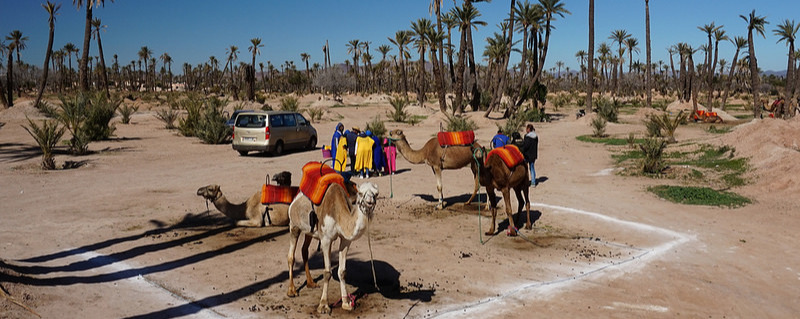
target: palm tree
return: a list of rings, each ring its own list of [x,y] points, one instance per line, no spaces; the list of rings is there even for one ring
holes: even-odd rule
[[[795,61],[794,60],[795,55],[794,44],[798,30],[800,26],[796,24],[794,20],[786,19],[773,30],[774,34],[779,37],[778,42],[785,41],[789,49],[785,89],[785,100],[788,104],[784,106],[790,109],[794,105],[793,92],[793,76],[795,71],[794,68]],[[788,117],[792,116],[794,112],[782,112],[785,110],[779,110],[779,115],[783,115]]]
[[[630,37],[626,39],[624,43],[628,53],[629,53],[629,73],[631,73],[633,62],[632,56],[633,52],[639,53],[641,49],[637,48],[639,43],[637,38]]]
[[[80,87],[82,91],[89,91],[89,73],[88,69],[89,63],[89,53],[91,34],[91,24],[93,19],[92,14],[93,7],[104,5],[105,0],[73,0],[73,4],[79,9],[85,5],[86,9],[83,49],[82,53],[82,57],[79,62],[79,77]],[[115,0],[111,0],[112,3]]]
[[[442,26],[442,15],[441,10],[442,4],[442,0],[431,0],[431,3],[429,7],[429,14],[432,10],[436,15],[437,27],[436,31],[432,33],[435,42],[431,43],[431,48],[437,51],[438,55],[438,58],[434,57],[432,60],[438,60],[437,64],[434,69],[436,86],[439,100],[440,108],[443,112],[446,111],[446,90],[444,80],[444,32]]]
[[[248,47],[248,51],[252,52],[252,61],[245,73],[248,85],[247,93],[248,95],[248,100],[252,101],[255,100],[255,63],[256,57],[260,52],[259,48],[265,46],[261,42],[261,38],[254,38],[250,40],[251,44],[252,45]]]
[[[553,29],[551,25],[557,15],[563,18],[565,14],[572,14],[565,7],[564,3],[559,0],[539,0],[543,10],[545,19],[545,33],[544,42],[541,46],[541,52],[538,66],[544,66],[549,45],[550,34]],[[540,67],[535,75],[533,80],[536,81],[540,78],[543,67]]]
[[[365,87],[370,87],[372,79],[372,56],[369,49],[372,41],[362,41],[360,44],[362,51],[361,60],[365,68],[364,74],[366,78],[365,83],[366,81]]]
[[[7,77],[8,105],[9,107],[13,106],[13,86],[14,88],[13,79],[13,54],[16,50],[17,64],[21,66],[20,51],[21,50],[26,48],[26,42],[29,38],[27,36],[23,36],[21,31],[17,30],[13,30],[5,39],[9,41],[8,48],[8,60]],[[18,95],[20,95],[21,87],[18,87]]]
[[[309,80],[310,82],[309,63],[310,55],[307,53],[304,52],[300,54],[301,56],[302,61],[305,62],[306,68],[306,76]]]
[[[152,54],[152,51],[146,46],[142,46],[137,54],[139,58],[140,64],[143,60],[144,64],[144,80],[145,88],[147,91],[148,87],[148,74],[149,70],[148,63],[150,58]]]
[[[646,106],[649,108],[652,104],[652,88],[651,75],[652,71],[651,58],[651,49],[650,26],[650,19],[649,4],[649,0],[645,0],[646,30],[646,79],[645,77],[647,95],[646,102]]]
[[[751,81],[751,87],[753,98],[753,112],[754,118],[760,118],[761,114],[761,109],[759,97],[759,86],[760,82],[753,38],[753,32],[754,30],[764,38],[764,26],[767,24],[766,17],[755,15],[755,9],[753,9],[749,16],[740,15],[741,18],[747,22],[749,55],[749,62]]]
[[[515,30],[514,25],[516,21],[514,11],[516,8],[516,0],[511,0],[507,23],[507,25],[504,29],[503,37],[506,39],[505,45],[507,46],[503,53],[499,66],[500,68],[498,76],[499,80],[498,86],[494,92],[493,96],[487,111],[485,112],[484,117],[488,117],[492,110],[498,107],[503,95],[506,90],[506,75],[511,52],[513,44],[513,37]],[[509,107],[504,114],[504,118],[508,117],[512,111],[516,111],[514,107]]]
[[[587,70],[587,90],[585,107],[588,113],[591,113],[593,109],[592,98],[594,87],[594,36],[595,32],[594,27],[594,0],[589,0],[588,17],[588,25],[589,33],[587,56],[588,65]]]
[[[381,60],[379,63],[379,67],[380,73],[378,77],[378,82],[379,80],[378,86],[383,89],[383,85],[384,71],[386,67],[386,56],[391,50],[391,46],[390,46],[386,44],[383,44],[378,47],[378,50],[381,54]]]
[[[171,68],[172,59],[170,55],[166,52],[165,52],[160,56],[160,60],[161,58],[163,64],[167,65],[169,81],[170,91],[172,91],[172,84],[173,84]]]
[[[425,18],[421,18],[416,21],[412,21],[411,28],[415,35],[414,40],[414,45],[417,49],[419,55],[418,64],[418,70],[417,97],[419,105],[422,107],[425,100],[427,77],[427,73],[425,69],[425,55],[430,43],[429,35],[433,27],[431,21]]]
[[[575,53],[575,57],[579,60],[581,76],[586,77],[585,73],[586,71],[586,66],[587,52],[584,50],[579,50]]]
[[[34,104],[37,108],[40,102],[46,86],[49,69],[49,63],[51,56],[54,36],[55,24],[55,16],[60,8],[62,4],[55,4],[49,1],[41,6],[47,11],[49,16],[48,20],[49,26],[49,35],[43,70],[42,78],[38,94]]]
[[[5,51],[7,55],[7,60],[8,66],[6,70],[6,90],[4,99],[8,107],[13,107],[13,52],[15,48],[15,43],[10,43],[4,46],[0,41],[0,51]]]
[[[616,42],[618,44],[618,48],[619,56],[618,54],[619,61],[621,64],[623,50],[622,47],[626,40],[632,36],[626,32],[628,31],[622,29],[614,30],[608,38],[613,41],[612,43]],[[619,89],[617,73],[622,74],[621,66],[617,64],[613,65],[614,71],[614,85],[615,91],[617,94]]]
[[[525,76],[527,69],[527,62],[531,53],[528,51],[529,33],[530,29],[534,28],[539,29],[539,23],[543,17],[543,13],[539,5],[534,6],[527,0],[523,2],[517,2],[517,6],[514,11],[514,19],[520,23],[516,26],[517,31],[521,30],[523,33],[522,57],[520,63],[520,76],[517,89],[518,92],[522,91],[523,84],[526,83]]]
[[[346,45],[347,49],[347,53],[353,55],[353,65],[354,69],[353,70],[355,74],[357,84],[357,88],[359,85],[359,66],[358,62],[361,52],[360,40],[356,39],[349,41]]]
[[[462,104],[464,92],[464,72],[466,65],[466,55],[467,51],[471,45],[469,43],[467,39],[473,28],[477,29],[478,25],[486,26],[486,22],[476,20],[481,15],[470,2],[466,2],[460,7],[454,7],[451,12],[458,26],[461,36],[458,55],[458,60],[456,68],[455,98],[453,104],[458,113],[463,113],[465,105]]]
[[[110,94],[108,86],[107,70],[105,64],[103,51],[100,34],[101,29],[108,27],[106,25],[102,25],[100,19],[93,19],[92,24],[94,30],[93,33],[97,40],[99,57],[100,66],[101,70],[100,69],[101,80],[103,83],[103,87],[105,91],[107,98],[110,98]]]
[[[412,32],[408,30],[400,30],[396,31],[395,38],[388,38],[389,41],[397,46],[398,48],[400,60],[401,70],[403,81],[403,89],[406,101],[408,98],[408,83],[406,70],[405,65],[405,61],[408,54],[406,51],[406,47],[412,40]]]
[[[68,79],[70,88],[71,86],[72,88],[72,77],[74,70],[73,70],[71,62],[72,58],[72,54],[75,53],[79,52],[79,49],[73,44],[68,42],[64,45],[63,49],[68,59],[69,74]],[[76,57],[77,59],[77,55],[76,53]]]
[[[719,44],[720,41],[729,40],[729,38],[726,34],[726,30],[720,29],[724,26],[720,26],[714,33],[714,41],[715,39],[714,48],[714,54],[713,61],[711,66],[710,71],[712,78],[711,82],[709,82],[709,96],[707,100],[709,110],[711,110],[712,98],[714,90],[714,85],[713,78],[718,60]]]
[[[224,79],[225,73],[228,70],[230,65],[230,73],[232,78],[233,76],[233,69],[234,65],[233,64],[238,58],[238,47],[234,45],[231,45],[226,51],[227,55],[226,64],[223,70],[223,74],[222,75]]]

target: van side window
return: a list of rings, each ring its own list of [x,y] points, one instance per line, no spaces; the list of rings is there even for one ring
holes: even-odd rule
[[[298,125],[302,126],[306,126],[308,125],[308,121],[300,114],[295,114],[297,118],[297,121]]]
[[[291,127],[296,126],[296,122],[295,115],[293,114],[282,114],[284,125],[287,126]]]
[[[284,126],[284,122],[282,117],[280,116],[282,115],[274,115],[270,116],[270,126],[273,127],[280,127]]]

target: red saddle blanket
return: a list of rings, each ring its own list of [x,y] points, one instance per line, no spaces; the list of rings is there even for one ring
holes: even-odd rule
[[[303,171],[299,188],[315,205],[319,205],[328,187],[332,183],[337,183],[345,189],[343,176],[334,171],[330,166],[316,161],[312,161],[304,165],[302,169]]]
[[[274,204],[279,203],[286,204],[290,204],[299,191],[299,187],[291,186],[284,186],[262,184],[261,201],[262,204]]]
[[[458,132],[438,132],[437,136],[440,146],[452,146],[469,145],[473,144],[475,138],[473,131],[460,131]]]
[[[493,156],[498,156],[502,159],[506,166],[510,168],[514,167],[520,163],[524,161],[524,157],[518,148],[514,145],[505,145],[505,146],[493,149],[489,153],[485,159],[484,164],[485,164],[489,161],[487,160]]]

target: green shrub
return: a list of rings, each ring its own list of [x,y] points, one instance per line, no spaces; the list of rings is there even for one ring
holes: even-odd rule
[[[673,119],[668,113],[664,113],[660,115],[654,115],[650,116],[650,121],[656,123],[665,134],[665,136],[668,140],[668,142],[672,143],[676,142],[674,137],[674,133],[677,128],[681,123],[685,121],[686,115],[682,109]]]
[[[521,128],[525,125],[526,121],[520,116],[517,115],[509,117],[503,125],[497,125],[498,129],[505,135],[510,136],[515,132],[520,132]]]
[[[592,120],[590,124],[593,130],[593,137],[605,137],[605,131],[607,123],[605,119],[599,116],[597,116]]]
[[[474,130],[478,128],[477,124],[469,118],[465,116],[455,115],[447,116],[445,130],[451,132],[465,131],[469,131]]]
[[[160,120],[165,123],[165,129],[174,129],[176,128],[174,124],[178,117],[179,113],[176,109],[167,108],[169,109],[161,109],[157,110],[155,116]]]
[[[129,124],[131,119],[132,115],[138,111],[139,107],[138,105],[136,106],[131,106],[127,104],[123,104],[119,109],[119,112],[121,116],[121,122],[124,124]]]
[[[381,138],[385,136],[387,131],[386,126],[385,128],[384,122],[380,117],[379,115],[374,117],[371,121],[366,124],[366,130],[367,130],[371,131],[373,135],[378,137]]]
[[[90,140],[83,129],[85,123],[87,119],[87,112],[88,104],[86,95],[80,94],[73,97],[62,96],[58,98],[62,101],[61,110],[58,114],[58,119],[72,136],[67,143],[70,153],[74,155],[83,155],[88,153],[88,145]]]
[[[62,137],[65,132],[66,127],[59,127],[57,120],[47,120],[43,121],[41,126],[37,125],[34,121],[26,117],[29,125],[23,127],[34,139],[43,153],[41,165],[43,169],[48,170],[55,169],[55,163],[53,155],[53,150]]]
[[[45,101],[40,101],[40,103],[35,107],[38,109],[46,116],[50,118],[58,118],[58,110],[56,106]]]
[[[201,118],[195,131],[197,137],[207,144],[223,144],[229,142],[231,137],[232,129],[226,125],[226,119],[223,113],[223,104],[225,103],[215,97],[210,99],[206,100]]]
[[[667,144],[664,140],[656,138],[647,138],[639,146],[644,156],[642,160],[641,167],[643,172],[649,174],[655,174],[659,173],[664,169],[665,165],[663,158],[663,152]]]
[[[296,112],[298,111],[299,107],[298,99],[294,97],[286,97],[282,99],[281,98],[280,104],[281,102],[281,110],[287,111]]]
[[[647,136],[650,137],[663,137],[663,135],[661,127],[657,121],[655,121],[653,117],[647,117],[647,118],[644,123],[647,130]]]
[[[387,115],[392,121],[397,122],[401,122],[399,123],[405,122],[411,117],[405,110],[406,106],[408,105],[408,101],[406,99],[397,97],[392,97],[389,101],[393,108]]]
[[[707,187],[696,187],[670,186],[662,185],[647,188],[649,191],[662,198],[678,203],[692,205],[723,206],[733,208],[740,207],[745,205],[751,203],[750,199],[731,192],[717,191]]]
[[[88,101],[90,105],[87,109],[88,111],[86,121],[82,128],[86,136],[92,141],[107,140],[113,135],[115,128],[110,122],[114,117],[119,106],[122,102],[122,99],[117,97],[107,98],[103,92],[98,92],[89,95]]]
[[[544,109],[540,109],[531,107],[521,111],[520,110],[519,117],[526,122],[549,122],[550,120],[549,116],[544,111]]]
[[[322,108],[310,108],[305,111],[308,113],[310,120],[312,123],[316,123],[320,121],[325,113],[325,110]]]
[[[618,122],[619,106],[619,102],[615,100],[613,101],[603,97],[597,98],[597,111],[600,116],[607,121],[614,123]]]

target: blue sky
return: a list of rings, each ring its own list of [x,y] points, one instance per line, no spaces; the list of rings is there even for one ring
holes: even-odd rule
[[[205,62],[213,55],[224,64],[226,49],[233,45],[239,46],[239,61],[250,61],[251,55],[247,50],[251,38],[259,37],[265,45],[256,63],[271,61],[276,67],[290,60],[301,70],[306,68],[299,55],[304,52],[311,55],[310,63],[322,63],[322,47],[327,39],[332,47],[331,58],[335,64],[350,59],[345,44],[350,40],[370,41],[375,63],[381,58],[376,48],[383,44],[391,44],[386,37],[393,37],[397,30],[410,29],[411,22],[419,18],[431,18],[428,11],[429,0],[386,1],[382,0],[247,0],[227,1],[191,0],[107,0],[104,7],[94,9],[94,15],[109,27],[101,35],[108,65],[116,53],[122,65],[136,59],[140,47],[148,46],[156,58],[166,51],[173,59],[173,72],[178,73],[183,62],[194,64]],[[774,35],[772,30],[785,19],[800,19],[800,0],[650,0],[652,60],[670,62],[666,49],[677,42],[685,42],[697,48],[707,42],[706,35],[696,27],[713,22],[724,27],[729,37],[746,36],[746,23],[738,15],[748,15],[754,8],[758,16],[766,16],[765,38],[758,36],[755,40],[759,65],[763,70],[785,70],[787,46]],[[5,36],[17,29],[29,38],[26,49],[22,51],[22,59],[28,63],[39,64],[43,63],[48,34],[47,15],[40,0],[0,0],[0,35]],[[586,50],[588,41],[588,0],[561,0],[572,14],[555,20],[546,67],[552,68],[557,60],[574,70],[580,67],[574,54],[580,49]],[[612,43],[608,38],[613,30],[624,29],[639,40],[641,52],[633,59],[645,62],[644,0],[598,0],[595,5],[596,48],[601,42]],[[71,1],[52,0],[63,5],[57,18],[54,50],[70,42],[81,48],[83,39],[84,11],[78,11]],[[510,1],[496,1],[476,4],[482,15],[479,19],[489,24],[475,32],[475,51],[479,56],[483,51],[486,37],[499,30],[497,25],[506,17]],[[730,61],[735,49],[731,43],[725,42],[720,44],[720,58]],[[444,1],[445,11],[453,7],[453,1]],[[91,54],[96,56],[96,41],[92,40]],[[694,60],[699,64],[702,58],[699,52]],[[390,56],[398,53],[394,46]]]

